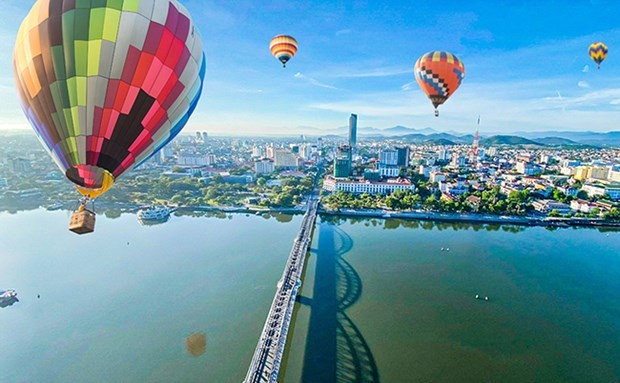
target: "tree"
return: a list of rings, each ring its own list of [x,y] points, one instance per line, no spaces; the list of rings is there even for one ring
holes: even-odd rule
[[[607,220],[620,220],[620,209],[614,207],[604,214],[604,218]]]
[[[548,215],[550,217],[559,217],[561,215],[559,211],[557,209],[553,209]]]

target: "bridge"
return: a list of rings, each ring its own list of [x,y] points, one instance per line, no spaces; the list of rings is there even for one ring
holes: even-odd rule
[[[277,285],[276,293],[248,370],[244,383],[276,383],[285,346],[288,332],[299,287],[301,286],[301,280],[306,254],[310,245],[312,231],[316,220],[319,201],[316,194],[310,197],[307,210],[303,218],[301,228],[295,240],[283,273]]]

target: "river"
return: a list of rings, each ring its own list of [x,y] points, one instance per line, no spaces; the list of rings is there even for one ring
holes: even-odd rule
[[[280,381],[285,382],[611,382],[620,381],[620,232],[591,229],[524,227],[325,217],[317,224]],[[216,217],[174,217],[162,225],[140,226],[132,213],[112,219],[99,215],[95,233],[80,237],[67,231],[69,212],[36,210],[0,215],[0,289],[15,288],[21,301],[0,310],[0,382],[240,382],[245,374],[276,287],[302,216],[233,214]],[[199,330],[207,335],[205,354],[193,357],[185,348],[186,337]],[[477,294],[490,300],[474,299]]]

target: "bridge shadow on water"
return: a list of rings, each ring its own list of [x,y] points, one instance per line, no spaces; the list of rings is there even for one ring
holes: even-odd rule
[[[317,258],[314,282],[313,299],[298,296],[300,304],[310,307],[310,316],[309,329],[306,342],[302,379],[303,383],[329,383],[333,382],[344,383],[374,383],[380,381],[378,370],[374,357],[363,335],[345,311],[357,302],[362,294],[362,282],[358,272],[342,257],[353,248],[353,241],[345,232],[335,225],[323,222],[319,226],[318,250],[314,252]]]

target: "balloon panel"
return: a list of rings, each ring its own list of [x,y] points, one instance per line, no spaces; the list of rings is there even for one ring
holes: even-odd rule
[[[444,102],[460,85],[465,75],[465,71],[463,63],[455,56],[448,52],[436,51],[427,53],[418,59],[414,67],[414,71],[416,79],[419,85],[431,100],[436,107]]]
[[[175,0],[39,0],[34,5],[19,30],[14,53],[14,74],[25,113],[49,153],[71,181],[86,189],[100,189],[153,154],[178,134],[193,111],[200,96],[206,67],[201,40],[186,10]]]

